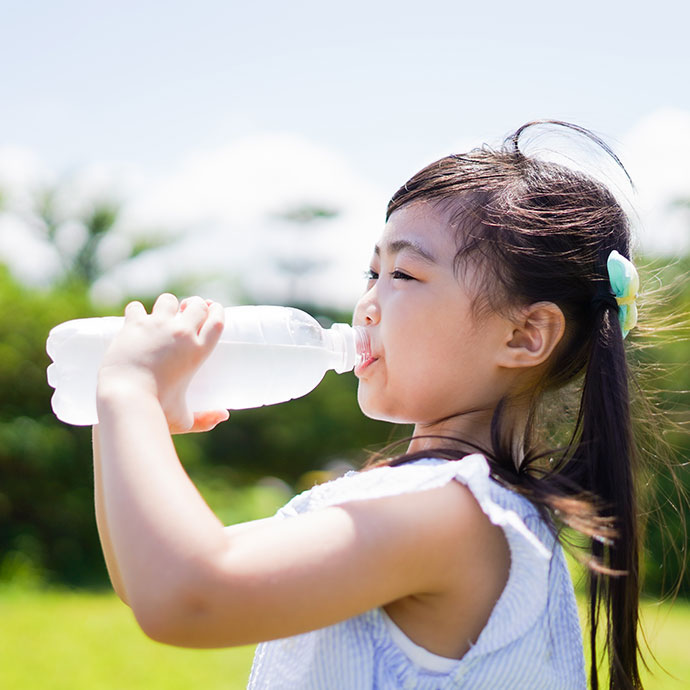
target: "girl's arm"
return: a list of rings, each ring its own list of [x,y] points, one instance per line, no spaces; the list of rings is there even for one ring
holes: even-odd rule
[[[186,411],[173,405],[181,387],[213,345],[213,334],[220,333],[218,311],[195,305],[180,313],[168,296],[158,302],[151,316],[144,315],[143,307],[128,307],[128,325],[108,355],[98,381],[99,438],[103,500],[118,580],[143,630],[154,639],[183,646],[230,646],[287,636],[322,627],[415,593],[434,595],[457,585],[457,577],[473,570],[490,539],[499,539],[467,489],[454,482],[442,488],[389,498],[359,501],[284,520],[269,520],[235,530],[226,530],[205,503],[180,464],[171,439],[163,405],[172,411],[172,427],[192,424]]]
[[[107,570],[114,590],[121,600],[127,605],[128,602],[111,542],[106,514],[103,488],[98,427],[94,426],[92,432],[93,457],[94,461],[94,488],[96,523]]]
[[[92,431],[92,439],[94,466],[94,488],[96,521],[107,570],[114,590],[123,602],[129,604],[122,580],[115,552],[112,545],[108,521],[103,485],[99,427],[95,425]],[[180,410],[177,401],[173,401],[169,405],[168,413],[171,418],[170,431],[200,432],[212,429],[219,423],[228,419],[228,412],[224,410],[207,412],[194,415],[192,419],[192,425],[189,429],[184,425],[180,425],[175,415],[179,416]],[[222,324],[222,314],[217,313],[216,323]],[[180,310],[186,308],[186,303],[182,303]],[[164,296],[165,300],[173,296]]]
[[[128,604],[127,596],[124,588],[115,553],[112,546],[107,517],[106,510],[102,476],[102,465],[100,447],[99,429],[97,425],[92,428],[92,440],[94,467],[94,489],[96,522],[104,558],[111,583],[115,592],[124,603]],[[218,411],[196,416],[193,431],[207,431],[228,418],[227,411]],[[239,529],[242,525],[235,525],[232,529]],[[243,523],[247,525],[252,523]]]

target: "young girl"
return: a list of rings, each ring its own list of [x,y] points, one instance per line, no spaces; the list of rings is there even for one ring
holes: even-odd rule
[[[605,186],[578,172],[525,156],[519,140],[529,123],[508,138],[502,150],[480,149],[438,160],[414,176],[390,199],[384,231],[374,248],[366,290],[356,306],[353,320],[370,334],[372,357],[356,368],[360,409],[369,417],[415,425],[407,454],[314,488],[294,498],[273,518],[224,528],[199,495],[178,461],[169,433],[207,430],[229,417],[225,410],[192,415],[183,403],[187,382],[215,345],[224,323],[219,304],[161,295],[149,316],[136,301],[126,307],[126,326],[110,348],[100,371],[94,449],[98,525],[112,584],[150,638],[191,648],[259,643],[249,683],[251,688],[396,688],[567,689],[587,686],[582,640],[572,585],[558,538],[563,525],[579,531],[591,541],[592,687],[597,687],[595,637],[599,604],[604,605],[611,688],[641,688],[637,668],[638,553],[631,432],[624,337],[635,322],[636,274],[631,262],[627,217]],[[542,397],[581,376],[582,396],[567,448],[538,452]]]

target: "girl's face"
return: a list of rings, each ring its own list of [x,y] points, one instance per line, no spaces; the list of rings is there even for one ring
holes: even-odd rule
[[[509,340],[512,329],[505,318],[493,313],[476,320],[472,312],[473,296],[467,287],[473,284],[471,269],[461,266],[457,273],[452,263],[457,250],[453,234],[440,215],[427,205],[413,204],[396,211],[389,219],[372,258],[367,288],[355,307],[354,323],[367,327],[371,341],[372,358],[354,370],[359,380],[358,399],[362,411],[372,418],[417,425],[428,433],[455,428],[470,432],[466,425],[489,420],[494,407],[506,388],[506,376],[494,359],[499,348]]]

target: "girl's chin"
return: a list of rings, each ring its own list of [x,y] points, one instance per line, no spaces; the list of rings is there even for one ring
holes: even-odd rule
[[[361,411],[368,418],[380,421],[390,421],[383,412],[383,411],[376,406],[368,397],[362,393],[361,384],[358,393],[358,403]]]
[[[376,402],[362,390],[361,381],[358,391],[358,404],[363,414],[369,418],[375,420],[398,424],[414,424],[415,422],[404,416],[401,411],[388,408],[376,404]]]

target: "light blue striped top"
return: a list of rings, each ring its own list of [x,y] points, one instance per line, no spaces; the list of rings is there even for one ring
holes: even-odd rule
[[[336,624],[296,636],[260,644],[256,651],[248,687],[253,690],[361,690],[374,689],[443,690],[454,688],[485,690],[580,690],[586,686],[581,632],[572,584],[561,548],[531,502],[491,480],[485,457],[475,454],[458,461],[427,459],[395,467],[382,467],[364,472],[351,472],[339,479],[315,487],[293,498],[277,515],[284,518],[355,500],[382,497],[439,487],[454,479],[467,485],[490,520],[504,529],[512,560],[507,584],[479,638],[461,660],[448,660],[415,646],[385,615],[382,609],[374,609]]]

